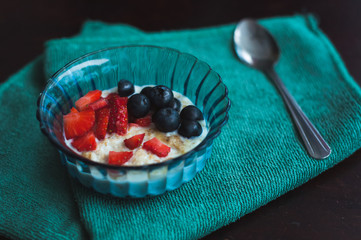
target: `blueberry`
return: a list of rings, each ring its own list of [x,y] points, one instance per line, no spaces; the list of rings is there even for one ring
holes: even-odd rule
[[[151,97],[154,93],[154,88],[152,87],[146,87],[142,89],[140,93],[146,96],[150,99]]]
[[[118,83],[118,92],[119,96],[124,97],[126,97],[134,93],[134,86],[130,81],[126,80],[120,80]]]
[[[182,120],[182,121],[178,130],[178,133],[183,136],[188,138],[201,135],[202,131],[203,131],[201,126],[197,121],[187,120]]]
[[[141,94],[133,94],[128,100],[127,106],[128,110],[128,113],[132,116],[136,118],[140,118],[145,116],[149,113],[151,105],[149,100],[145,95]]]
[[[173,94],[172,90],[167,87],[162,85],[157,85],[159,86],[155,86],[150,94],[149,98],[152,104],[153,105],[157,108],[159,109],[162,108],[167,107],[170,102],[173,98]]]
[[[182,109],[181,113],[180,114],[181,119],[188,120],[204,120],[202,112],[195,106],[193,105],[189,105]]]
[[[167,107],[168,108],[163,108],[159,110],[153,115],[152,119],[155,125],[158,129],[159,131],[164,132],[169,132],[177,130],[179,126],[180,122],[180,120],[179,113],[175,110],[171,108]]]
[[[170,107],[177,111],[178,112],[180,111],[181,107],[181,103],[178,99],[174,98],[172,99],[174,100],[170,101],[170,104],[169,102],[168,107]]]

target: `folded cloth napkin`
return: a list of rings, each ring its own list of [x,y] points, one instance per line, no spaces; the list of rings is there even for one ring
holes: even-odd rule
[[[202,237],[230,223],[311,179],[349,156],[361,146],[361,90],[348,73],[340,57],[331,43],[318,27],[313,16],[297,16],[266,19],[260,21],[275,37],[281,49],[282,54],[276,70],[289,90],[307,115],[330,145],[333,151],[330,157],[324,160],[316,160],[309,157],[304,149],[280,96],[269,80],[259,72],[242,64],[233,53],[232,36],[235,24],[201,29],[153,33],[146,33],[126,25],[111,25],[98,22],[86,22],[79,36],[47,42],[44,57],[38,58],[12,77],[0,87],[1,138],[0,151],[1,160],[0,201],[0,234],[13,238],[48,239],[79,239],[83,238],[104,239],[193,239]],[[65,170],[61,165],[57,152],[41,134],[35,116],[36,106],[35,101],[47,78],[69,61],[91,51],[125,44],[147,44],[170,47],[192,54],[205,61],[220,74],[229,90],[229,97],[232,103],[229,121],[215,142],[212,155],[205,168],[195,179],[176,190],[157,197],[138,199],[120,199],[102,195],[84,187],[74,180],[68,178]]]

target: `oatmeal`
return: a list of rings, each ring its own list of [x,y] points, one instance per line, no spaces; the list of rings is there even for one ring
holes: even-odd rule
[[[164,161],[175,158],[188,152],[201,143],[208,133],[206,123],[201,112],[193,104],[189,98],[164,86],[135,86],[126,81],[120,81],[117,87],[102,91],[96,90],[90,92],[75,103],[76,107],[68,114],[64,116],[64,135],[67,146],[77,153],[93,161],[118,165],[131,166],[147,165]]]

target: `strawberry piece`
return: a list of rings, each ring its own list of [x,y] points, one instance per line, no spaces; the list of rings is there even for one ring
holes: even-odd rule
[[[95,111],[102,108],[106,107],[108,104],[107,100],[103,98],[100,98],[100,99],[90,104],[89,103],[89,108]]]
[[[76,108],[72,107],[70,110],[71,113],[78,113],[79,112]]]
[[[81,152],[84,151],[88,151],[95,150],[97,146],[97,145],[94,133],[91,131],[88,132],[88,133],[80,137],[74,139],[71,143],[71,145],[79,151]]]
[[[142,118],[135,119],[135,123],[142,127],[146,127],[150,126],[151,122],[152,124],[152,119],[151,115],[148,115]]]
[[[82,136],[83,135],[93,127],[95,120],[95,112],[91,110],[75,113],[70,113],[66,115],[63,116],[63,125],[66,139],[70,139],[76,137]]]
[[[128,161],[133,155],[133,152],[125,152],[127,151],[122,152],[118,152],[110,151],[109,154],[108,162],[109,164],[118,165],[122,165]]]
[[[136,127],[140,127],[138,124],[134,123],[129,123],[129,128]]]
[[[119,135],[123,135],[127,133],[128,121],[127,100],[129,99],[126,97],[120,97],[119,95],[115,94],[109,94],[112,95],[107,97],[110,108],[110,114],[108,128],[108,132],[111,133],[116,133]]]
[[[95,136],[98,138],[96,139],[102,140],[105,138],[107,131],[110,113],[110,110],[107,106],[96,111],[95,112],[96,123],[95,132]]]
[[[127,127],[128,123],[127,114],[127,109],[125,108],[126,109],[121,109],[120,118],[121,119],[116,122],[116,133],[119,135],[124,135],[126,134],[128,129]]]
[[[90,91],[84,96],[78,99],[75,103],[76,108],[80,111],[82,111],[88,108],[90,104],[96,101],[101,98],[102,91],[98,90],[93,90],[95,91]]]
[[[125,146],[130,149],[132,150],[138,147],[142,144],[145,134],[145,133],[137,135],[136,135],[130,138],[124,140]]]
[[[158,139],[155,137],[144,143],[142,148],[146,150],[151,152],[159,157],[166,157],[169,153],[171,149],[170,147],[164,144]]]
[[[123,105],[127,105],[128,99],[128,97],[121,97],[116,93],[113,93],[109,94],[106,98],[108,101],[114,98],[118,99],[119,103],[119,104]]]

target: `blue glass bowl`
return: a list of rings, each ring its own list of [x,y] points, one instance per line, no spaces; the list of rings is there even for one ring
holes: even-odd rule
[[[55,146],[59,151],[63,163],[67,168],[70,174],[86,186],[91,187],[101,193],[121,197],[141,197],[158,195],[177,188],[194,177],[196,173],[202,170],[211,154],[213,140],[219,135],[221,128],[227,121],[230,102],[227,96],[228,92],[219,75],[204,62],[189,54],[182,53],[173,49],[151,46],[124,46],[100,50],[83,56],[67,64],[50,78],[47,85],[39,98],[37,115],[41,130]],[[205,139],[191,151],[181,156],[161,163],[139,166],[114,166],[92,161],[79,155],[66,146],[62,131],[62,114],[67,114],[74,105],[75,101],[90,91],[96,89],[103,90],[115,87],[120,79],[127,79],[137,85],[165,85],[187,96],[203,112],[209,132]]]

